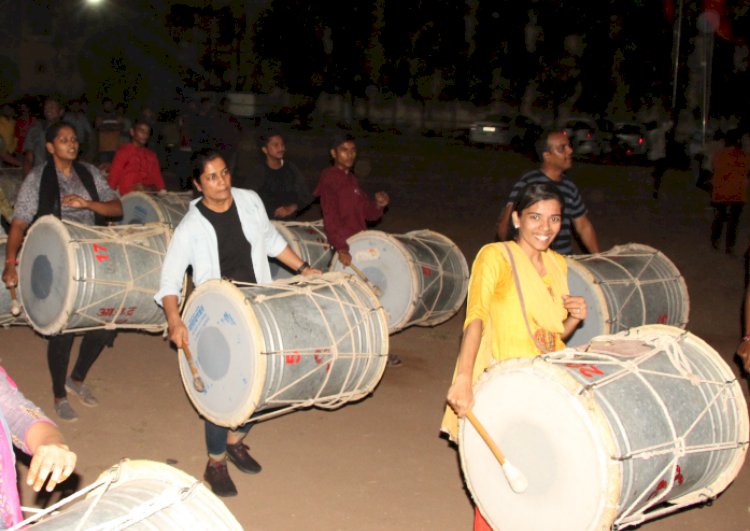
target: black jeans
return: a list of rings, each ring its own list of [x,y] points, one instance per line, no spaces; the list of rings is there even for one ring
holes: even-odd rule
[[[714,218],[711,227],[711,242],[714,248],[718,248],[719,241],[722,233],[725,222],[727,226],[725,246],[726,252],[730,252],[734,250],[736,239],[739,220],[744,204],[742,203],[712,203],[714,210]]]
[[[53,386],[53,393],[55,398],[66,398],[65,384],[72,346],[75,335],[74,333],[67,333],[48,338],[47,359]],[[79,355],[71,376],[74,380],[83,381],[91,367],[105,347],[113,344],[117,332],[109,330],[95,330],[84,333],[79,351]]]

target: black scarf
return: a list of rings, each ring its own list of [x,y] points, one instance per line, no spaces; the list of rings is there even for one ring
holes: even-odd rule
[[[44,215],[52,214],[61,219],[60,190],[56,169],[53,161],[48,161],[43,170],[40,184],[38,209],[35,220]],[[91,172],[81,163],[74,161],[72,165],[75,173],[81,181],[93,201],[99,201],[99,196]],[[106,225],[106,219],[95,212],[95,225]]]

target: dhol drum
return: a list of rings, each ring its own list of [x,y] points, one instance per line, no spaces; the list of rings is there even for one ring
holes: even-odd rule
[[[19,292],[20,300],[34,329],[45,336],[64,332],[97,329],[135,329],[158,332],[167,328],[163,312],[152,298],[159,288],[161,269],[171,235],[169,226],[159,223],[140,225],[101,227],[62,221],[51,215],[38,219],[29,229],[19,260]]]
[[[239,531],[243,528],[225,505],[203,483],[178,469],[162,463],[145,460],[125,460],[102,474],[93,484],[24,521],[24,525],[37,521],[33,529],[88,529],[111,530],[119,529],[152,530],[218,529]]]
[[[21,168],[0,168],[0,213],[8,224],[12,219],[12,208],[15,202],[19,190],[23,182],[24,178]]]
[[[182,318],[188,327],[192,356],[206,391],[196,392],[190,367],[184,356],[180,356],[180,368],[186,391],[199,413],[216,424],[233,428],[242,424],[252,417],[257,420],[295,409],[312,406],[331,408],[362,398],[371,392],[380,381],[386,365],[388,349],[387,321],[376,297],[364,283],[353,277],[339,273],[327,273],[322,276],[308,279],[300,276],[266,285],[240,284],[217,280],[208,281],[197,287],[186,303]]]
[[[673,326],[647,325],[595,340],[583,350],[568,349],[536,358],[507,360],[485,371],[476,386],[473,412],[513,464],[528,478],[528,489],[519,495],[511,490],[493,454],[468,421],[460,423],[459,448],[465,479],[482,514],[495,529],[549,530],[570,531],[622,529],[714,498],[732,482],[742,466],[748,447],[748,411],[742,390],[730,368],[710,346],[692,334]]]
[[[6,327],[13,325],[29,325],[29,323],[23,308],[19,308],[20,312],[16,315],[13,315],[12,309],[13,307],[13,303],[10,290],[3,284],[0,288],[0,326]],[[5,257],[6,253],[6,249],[7,237],[3,236],[0,239],[0,256]]]
[[[132,224],[141,224],[153,222],[165,223],[173,229],[177,226],[187,212],[193,196],[192,192],[160,192],[156,193],[144,192],[130,192],[122,197],[123,216],[121,224],[127,225]]]
[[[310,223],[300,222],[284,222],[275,220],[271,222],[288,243],[292,250],[312,267],[324,271],[328,270],[331,259],[331,249],[324,232],[322,220]],[[271,275],[274,280],[287,278],[291,278],[295,274],[274,258],[269,261],[271,271]]]
[[[467,295],[469,271],[465,257],[453,242],[441,234],[428,230],[418,230],[401,235],[393,235],[378,231],[363,231],[353,236],[348,240],[353,263],[370,281],[379,297],[388,317],[389,332],[395,332],[411,325],[431,326],[444,322],[455,314],[463,303]],[[352,273],[351,269],[344,267],[334,255],[331,270]]]
[[[674,264],[661,252],[646,245],[632,243],[615,247],[601,254],[573,256],[567,257],[569,290],[571,294],[584,296],[588,307],[587,317],[567,342],[568,346],[581,346],[600,334],[612,334],[645,324],[664,324],[683,327],[688,323],[689,309],[689,295],[684,279]]]

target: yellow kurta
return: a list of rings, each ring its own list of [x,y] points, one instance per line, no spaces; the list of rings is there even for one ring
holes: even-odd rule
[[[480,250],[473,264],[469,285],[465,329],[473,320],[480,319],[483,325],[482,339],[474,366],[473,379],[474,384],[484,370],[493,363],[512,358],[534,357],[543,353],[529,335],[516,288],[507,251],[512,251],[522,291],[529,325],[538,342],[549,351],[556,351],[565,347],[561,338],[562,324],[568,315],[563,305],[562,296],[568,294],[567,265],[565,258],[550,249],[542,253],[546,273],[545,277],[540,277],[530,260],[515,242],[507,242],[507,248],[501,243],[487,244]],[[451,407],[447,407],[441,427],[455,441],[457,434],[457,418]]]

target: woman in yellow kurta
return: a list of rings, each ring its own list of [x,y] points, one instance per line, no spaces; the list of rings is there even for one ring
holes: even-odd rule
[[[511,358],[532,357],[564,348],[563,339],[568,337],[586,316],[586,303],[582,297],[568,295],[567,266],[564,258],[548,248],[560,230],[562,219],[562,199],[555,185],[545,183],[528,185],[521,193],[511,214],[516,236],[513,242],[487,244],[479,252],[472,267],[464,331],[453,382],[447,394],[448,405],[441,428],[455,441],[457,429],[457,417],[463,417],[474,404],[473,385],[484,370],[493,363]],[[476,511],[475,529],[482,528],[483,519]]]

